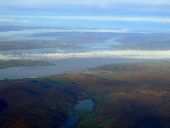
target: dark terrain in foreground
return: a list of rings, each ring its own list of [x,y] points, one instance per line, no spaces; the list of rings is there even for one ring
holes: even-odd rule
[[[77,73],[75,72],[69,73],[43,78],[30,79],[12,80],[6,80],[0,81],[0,128],[56,128],[62,126],[66,121],[69,116],[74,114],[73,107],[79,99],[80,100],[89,98],[93,100],[95,104],[94,110],[92,112],[86,113],[81,112],[79,121],[77,124],[77,128],[169,128],[170,126],[170,63],[166,62],[161,63],[145,63],[125,64],[109,65],[90,70]]]

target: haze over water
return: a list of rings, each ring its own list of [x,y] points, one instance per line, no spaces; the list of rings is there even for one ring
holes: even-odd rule
[[[0,73],[3,78],[7,78],[13,76],[13,78],[41,76],[40,74],[49,75],[69,71],[85,69],[87,68],[109,63],[121,62],[141,61],[145,60],[149,61],[156,60],[170,60],[170,2],[167,0],[154,0],[149,1],[143,0],[136,1],[130,0],[121,0],[117,2],[112,0],[71,0],[67,1],[63,0],[50,0],[46,1],[36,0],[30,0],[29,2],[25,0],[7,0],[5,1],[0,1],[0,60],[11,60],[15,59],[20,60],[27,59],[48,61],[57,64],[56,66],[42,67],[30,67],[12,68],[0,70]],[[23,74],[20,76],[16,76],[13,74]]]

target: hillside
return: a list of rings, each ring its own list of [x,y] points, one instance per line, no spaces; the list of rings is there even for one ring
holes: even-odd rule
[[[62,126],[70,115],[74,115],[73,106],[80,100],[89,98],[93,100],[95,104],[93,111],[84,114],[80,114],[79,122],[77,124],[76,128],[88,128],[86,127],[95,128],[169,128],[170,126],[170,79],[170,71],[164,71],[170,67],[168,63],[162,65],[158,64],[152,64],[139,63],[137,64],[129,64],[117,65],[110,65],[103,70],[95,70],[91,70],[77,73],[73,72],[44,78],[13,80],[6,80],[0,81],[0,127],[7,128],[54,128]],[[121,67],[121,70],[116,70],[115,66],[117,67]],[[140,65],[140,69],[136,66]]]

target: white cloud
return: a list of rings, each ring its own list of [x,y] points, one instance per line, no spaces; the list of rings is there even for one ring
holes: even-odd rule
[[[6,18],[1,18],[0,21],[0,23],[29,23],[31,21],[27,20],[17,20]]]
[[[30,29],[32,30],[28,29],[30,30],[24,30],[10,31],[0,32],[0,37],[5,37],[12,36],[23,35],[21,36],[28,35],[26,36],[31,35],[44,33],[53,32],[88,32],[95,33],[93,32],[98,33],[108,32],[113,33],[125,33],[129,31],[125,30],[118,30],[114,29],[116,30],[112,29],[111,30],[105,29],[62,29],[64,30],[60,29],[62,30],[56,29]]]
[[[13,1],[9,0],[1,0],[0,3],[2,5],[17,5],[15,6],[19,5],[32,6],[38,5],[36,6],[41,5],[55,5],[66,4],[70,4],[74,5],[76,4],[85,5],[91,5],[104,6],[108,6],[116,4],[170,4],[170,1],[168,0],[11,0]]]
[[[0,19],[0,23],[2,21],[13,22],[11,21],[15,22],[13,21],[20,22],[31,22],[31,20],[81,20],[98,21],[111,21],[116,22],[114,21],[120,22],[124,21],[125,22],[145,22],[162,23],[170,23],[170,17],[163,17],[159,16],[155,17],[149,16],[151,17],[147,16],[139,16],[141,17],[135,16],[15,16],[17,17],[13,16],[9,16],[13,18],[19,17],[17,18],[21,18],[25,19],[24,18],[28,19],[29,17],[29,20],[23,20],[19,21],[5,18],[7,19],[4,19],[6,20]],[[6,17],[8,16],[1,15],[0,17]]]
[[[156,51],[138,50],[122,50],[118,51],[92,51],[88,52],[64,53],[23,53],[19,55],[9,54],[0,54],[0,60],[21,59],[28,59],[37,60],[42,59],[55,60],[59,59],[76,58],[93,58],[97,57],[104,58],[122,58],[139,59],[170,59],[170,50],[164,51]]]
[[[62,19],[67,20],[87,20],[102,21],[119,21],[134,22],[151,22],[166,23],[170,23],[170,17],[145,17],[127,16],[129,17],[125,16],[39,16],[35,17],[31,17],[34,18],[50,19],[58,19],[58,20]]]

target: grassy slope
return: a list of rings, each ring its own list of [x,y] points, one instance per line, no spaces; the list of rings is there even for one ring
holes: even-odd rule
[[[0,102],[0,127],[5,128],[54,128],[58,127],[64,123],[67,117],[67,114],[70,114],[74,112],[72,108],[76,101],[81,98],[86,97],[85,96],[79,88],[74,88],[74,84],[70,80],[65,77],[61,76],[47,78],[37,79],[30,79],[12,80],[8,80],[0,81],[0,101],[3,101],[2,103]],[[5,108],[2,109],[2,104],[5,100],[6,105],[7,104]]]
[[[54,126],[61,125],[66,118],[66,113],[72,113],[72,107],[77,99],[81,99],[89,97],[96,103],[95,110],[81,117],[79,124],[76,126],[79,128],[133,128],[145,128],[147,124],[151,124],[156,128],[170,128],[170,78],[170,72],[162,70],[161,67],[166,68],[162,66],[154,66],[155,70],[159,67],[161,70],[156,72],[152,70],[148,71],[148,69],[143,66],[142,70],[129,70],[112,72],[114,71],[97,71],[97,70],[79,73],[70,73],[47,78],[35,79],[30,79],[7,81],[0,81],[0,96],[9,106],[0,113],[0,125],[4,128],[10,125],[10,128],[14,128],[23,124],[28,127],[32,127],[41,128],[42,126],[51,128]],[[130,64],[124,66],[124,68],[128,69]],[[152,66],[152,64],[147,64],[147,66]],[[115,68],[116,64],[111,66]],[[65,113],[60,115],[61,111]],[[134,64],[132,64],[135,69]]]
[[[86,128],[88,126],[106,128],[104,127],[117,128],[139,128],[134,126],[143,120],[147,120],[147,118],[153,120],[157,120],[161,122],[160,127],[165,128],[169,126],[170,118],[170,102],[169,104],[170,96],[170,88],[169,84],[170,82],[169,78],[170,76],[170,72],[166,73],[164,72],[156,74],[152,72],[137,72],[135,73],[131,72],[109,73],[111,72],[99,73],[95,73],[85,74],[79,75],[81,74],[71,74],[71,78],[76,81],[78,81],[77,84],[81,85],[96,103],[96,107],[94,111],[82,119],[79,124],[78,127],[82,128]],[[106,76],[110,78],[106,80]]]
[[[140,62],[142,63],[137,63],[121,64],[113,64],[101,66],[97,67],[96,70],[109,71],[117,72],[124,71],[158,71],[156,72],[165,71],[170,71],[170,62],[147,62],[149,63],[142,62],[144,63]]]
[[[91,71],[80,74],[76,73],[74,74],[70,74],[69,77],[78,82],[76,83],[81,86],[91,97],[97,103],[95,110],[91,113],[85,117],[84,116],[77,127],[84,128],[89,126],[99,128],[97,127],[106,128],[139,128],[148,127],[145,125],[153,125],[149,127],[162,128],[166,128],[170,127],[170,85],[169,87],[170,81],[170,63],[165,62],[163,63],[145,63],[127,64],[111,65],[99,67],[98,70]]]
[[[47,62],[41,61],[26,60],[0,60],[0,69],[12,67],[27,66],[44,66],[53,65]]]

